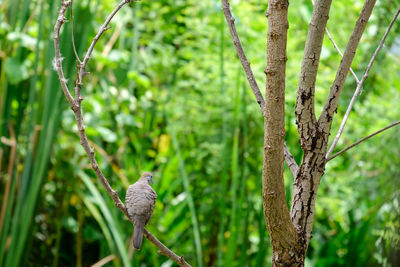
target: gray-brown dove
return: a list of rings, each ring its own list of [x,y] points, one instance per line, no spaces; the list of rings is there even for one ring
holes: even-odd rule
[[[129,216],[131,217],[134,223],[134,227],[133,248],[140,250],[142,245],[143,233],[144,227],[148,222],[151,218],[157,196],[157,195],[153,188],[148,184],[153,183],[153,175],[149,172],[144,172],[137,182],[129,186],[127,190],[126,197],[126,205]]]

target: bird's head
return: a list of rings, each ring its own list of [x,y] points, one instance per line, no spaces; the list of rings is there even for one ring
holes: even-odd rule
[[[148,172],[144,172],[141,177],[140,179],[144,179],[146,181],[150,184],[150,183],[153,184],[153,178],[152,173]]]

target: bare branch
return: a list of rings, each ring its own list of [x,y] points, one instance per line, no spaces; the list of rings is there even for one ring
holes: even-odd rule
[[[296,177],[297,173],[299,169],[299,167],[296,162],[295,160],[289,151],[287,146],[285,142],[284,149],[284,154],[285,160],[294,177]]]
[[[120,2],[120,3],[111,13],[100,28],[98,32],[94,38],[81,64],[79,68],[79,70],[78,77],[76,81],[75,94],[75,99],[76,103],[80,106],[80,103],[82,99],[80,97],[80,91],[83,81],[83,76],[86,74],[85,69],[86,65],[90,58],[91,54],[93,51],[94,47],[99,39],[103,33],[109,29],[108,25],[117,12],[126,4],[130,2],[132,2],[132,0],[124,0]]]
[[[230,9],[230,5],[228,0],[222,0],[222,6],[223,12],[230,30],[230,33],[239,58],[240,60],[251,88],[256,98],[257,102],[260,106],[264,117],[265,117],[265,102],[260,90],[258,86],[253,73],[242,46],[235,26],[235,20],[232,15]],[[285,154],[284,152],[285,159],[289,166],[291,166],[294,168],[298,168],[297,164],[294,160],[286,144],[284,144],[285,148]],[[290,168],[292,171],[293,172],[292,168]]]
[[[395,14],[383,37],[371,58],[363,76],[361,80],[358,84],[347,109],[345,115],[341,124],[339,130],[328,151],[326,155],[326,158],[330,158],[329,157],[333,151],[339,140],[342,134],[350,113],[354,104],[356,99],[360,93],[362,88],[363,83],[364,83],[368,76],[370,70],[375,60],[377,55],[380,51],[383,46],[386,39],[390,31],[400,12],[400,7]]]
[[[359,42],[364,31],[367,23],[374,7],[376,0],[366,0],[363,7],[360,15],[357,21],[346,48],[344,55],[337,71],[335,79],[333,84],[330,90],[330,93],[323,110],[319,118],[318,122],[320,130],[323,134],[326,141],[329,135],[333,117],[335,111],[336,111],[338,103],[344,84],[346,78],[352,62],[354,58]]]
[[[341,51],[339,47],[333,39],[333,38],[328,30],[327,26],[326,28],[325,26],[325,31],[329,39],[332,43],[337,51],[341,57],[343,57],[343,53]],[[359,80],[357,76],[351,67],[350,66],[350,71],[358,84]],[[311,1],[314,7],[314,1],[312,0]]]
[[[229,27],[231,36],[239,58],[246,74],[248,80],[251,88],[256,98],[257,102],[260,106],[264,115],[265,108],[265,102],[256,81],[250,66],[239,39],[234,22],[236,22],[232,15],[230,10],[230,6],[228,0],[222,0],[222,7],[227,23]]]
[[[325,30],[325,31],[330,41],[331,41],[335,48],[337,50],[341,57],[343,57],[343,54],[338,46],[333,39],[333,38],[330,34],[330,33],[326,27]],[[350,66],[350,71],[353,76],[355,79],[358,85],[359,81],[359,80],[353,69]]]
[[[327,158],[326,162],[327,162],[342,154],[352,148],[356,146],[366,140],[380,133],[397,125],[400,124],[400,121],[397,121],[367,136],[359,140],[351,145],[340,151],[332,156],[328,158]]]
[[[75,42],[74,37],[73,20],[73,4],[72,0],[71,0],[70,13],[70,18],[71,34],[72,44],[74,53],[76,58],[79,63],[79,64],[83,64],[82,63],[76,50]]]
[[[300,75],[299,79],[295,111],[300,139],[300,144],[303,150],[310,150],[312,145],[313,138],[310,137],[315,134],[317,127],[314,106],[314,97],[315,85],[324,35],[324,30],[329,16],[329,12],[332,0],[318,0],[315,5],[310,23],[305,46]]]
[[[62,66],[62,62],[63,58],[61,57],[59,43],[59,32],[61,27],[63,23],[67,21],[64,15],[65,12],[67,7],[71,4],[71,1],[64,1],[59,11],[57,21],[55,25],[54,32],[55,57],[54,61],[53,62],[53,67],[57,72],[61,85],[63,91],[66,97],[69,104],[74,111],[77,110],[74,99],[69,91],[67,84],[66,79],[63,72]]]
[[[56,68],[63,91],[71,107],[74,112],[76,121],[78,126],[78,130],[81,144],[85,151],[90,161],[92,168],[105,189],[115,204],[133,224],[132,217],[131,219],[125,206],[119,197],[117,192],[113,190],[108,181],[101,171],[95,158],[94,148],[90,147],[83,122],[80,103],[83,99],[80,95],[80,90],[84,73],[84,69],[89,59],[95,45],[103,32],[107,29],[107,25],[122,6],[132,1],[133,0],[126,0],[122,1],[106,20],[90,46],[88,51],[80,67],[80,69],[76,84],[76,95],[74,100],[68,89],[62,68],[62,61],[59,44],[59,33],[62,25],[66,20],[64,15],[68,6],[73,2],[70,0],[68,1],[62,1],[54,31],[55,57],[55,62],[54,67]],[[178,256],[164,245],[146,229],[144,229],[144,236],[158,248],[161,254],[166,255],[180,266],[191,267],[183,258]]]

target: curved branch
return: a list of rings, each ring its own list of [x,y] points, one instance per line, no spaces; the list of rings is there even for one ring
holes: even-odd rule
[[[253,73],[242,46],[235,26],[235,21],[230,10],[230,5],[228,0],[222,0],[222,6],[223,12],[230,30],[231,37],[242,65],[251,88],[262,111],[264,117],[266,117],[265,108],[265,101],[258,86]],[[285,142],[284,147],[284,156],[285,160],[290,168],[290,169],[294,176],[296,175],[295,172],[299,167],[294,159]]]
[[[231,13],[230,9],[230,5],[228,0],[222,0],[222,9],[228,25],[229,27],[231,36],[239,58],[245,72],[251,88],[256,98],[257,102],[260,106],[264,115],[265,102],[260,90],[258,86],[253,73],[251,69],[250,64],[245,54],[242,46],[234,23],[235,21]]]
[[[133,222],[129,215],[125,206],[119,197],[117,192],[111,187],[107,179],[101,171],[95,158],[94,148],[90,147],[83,123],[81,108],[80,104],[83,99],[80,95],[80,89],[82,85],[82,79],[85,73],[84,69],[89,59],[95,45],[103,32],[107,30],[107,25],[122,6],[134,0],[123,0],[108,17],[91,44],[80,66],[75,90],[76,94],[74,99],[69,91],[62,69],[62,61],[59,44],[59,35],[61,27],[66,21],[65,14],[66,10],[72,1],[68,0],[62,2],[54,29],[55,58],[54,67],[58,74],[62,89],[70,106],[74,112],[76,121],[78,126],[78,130],[81,144],[85,151],[90,161],[92,168],[105,189],[115,204],[125,215],[133,224]],[[168,257],[180,266],[189,267],[191,266],[181,257],[177,255],[163,244],[153,235],[146,229],[144,229],[144,236],[159,249],[159,253]]]

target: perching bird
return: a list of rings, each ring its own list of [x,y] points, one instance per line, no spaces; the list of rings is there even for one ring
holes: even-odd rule
[[[126,195],[126,205],[129,216],[131,217],[134,223],[134,227],[133,248],[140,250],[142,245],[143,233],[144,227],[148,222],[151,218],[157,196],[157,195],[153,188],[148,184],[153,183],[153,175],[149,172],[144,172],[137,182],[129,186]]]

